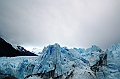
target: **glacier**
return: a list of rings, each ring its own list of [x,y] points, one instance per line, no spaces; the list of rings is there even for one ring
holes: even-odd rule
[[[120,42],[116,47],[115,45],[111,45],[108,49],[104,50],[103,50],[99,47],[95,45],[94,45],[91,47],[86,49],[82,48],[77,48],[69,49],[66,47],[61,47],[59,44],[55,43],[54,45],[50,45],[48,46],[43,48],[41,55],[37,56],[30,56],[32,57],[26,56],[8,57],[0,57],[0,74],[7,76],[12,76],[19,79],[120,79],[120,62],[119,64],[120,58]],[[0,76],[2,78],[0,79],[4,78]]]

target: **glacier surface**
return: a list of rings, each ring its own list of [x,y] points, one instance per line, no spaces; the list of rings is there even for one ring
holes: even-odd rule
[[[112,45],[107,49],[103,51],[101,48],[95,45],[94,45],[90,48],[85,49],[79,48],[68,49],[67,47],[60,47],[60,45],[56,43],[56,44],[45,47],[44,48],[42,52],[42,55],[38,56],[33,56],[31,57],[27,56],[9,57],[1,57],[0,60],[0,74],[3,74],[7,76],[13,76],[19,79],[120,79],[120,62],[119,64],[120,58],[120,44],[116,45],[118,46]]]

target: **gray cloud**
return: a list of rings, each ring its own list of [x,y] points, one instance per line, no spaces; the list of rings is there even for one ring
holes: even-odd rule
[[[37,46],[41,47],[45,46],[49,44],[53,44],[57,42],[62,45],[64,46],[73,47],[89,47],[94,44],[98,45],[99,46],[104,49],[109,47],[109,45],[113,44],[117,44],[120,40],[120,12],[119,6],[120,1],[118,0],[105,0],[107,1],[101,0],[102,1],[92,0],[88,1],[82,0],[73,0],[75,1],[69,0],[62,0],[58,1],[54,0],[50,0],[46,1],[42,0],[23,0],[19,1],[13,0],[8,1],[6,0],[0,0],[0,36],[4,38],[9,42],[13,44],[17,44],[27,46]]]

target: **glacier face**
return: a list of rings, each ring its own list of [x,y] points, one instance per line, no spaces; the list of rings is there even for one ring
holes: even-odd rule
[[[0,60],[0,73],[7,75],[13,76],[19,79],[59,79],[119,79],[120,77],[120,62],[119,64],[120,58],[120,44],[116,45],[118,46],[112,45],[111,45],[108,49],[103,51],[98,46],[94,45],[90,48],[86,49],[78,48],[80,49],[75,48],[71,49],[69,49],[66,47],[60,47],[60,45],[56,43],[56,44],[45,47],[44,48],[42,52],[42,55],[38,56],[28,57],[29,56],[20,57],[22,56],[14,57],[1,57]]]

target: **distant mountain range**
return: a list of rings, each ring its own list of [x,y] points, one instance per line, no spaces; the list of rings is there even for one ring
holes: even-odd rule
[[[11,44],[7,42],[2,38],[0,36],[0,57],[9,57],[22,56],[37,56],[37,55],[31,52],[20,46],[19,47],[18,45],[16,50],[14,47],[13,48]]]

